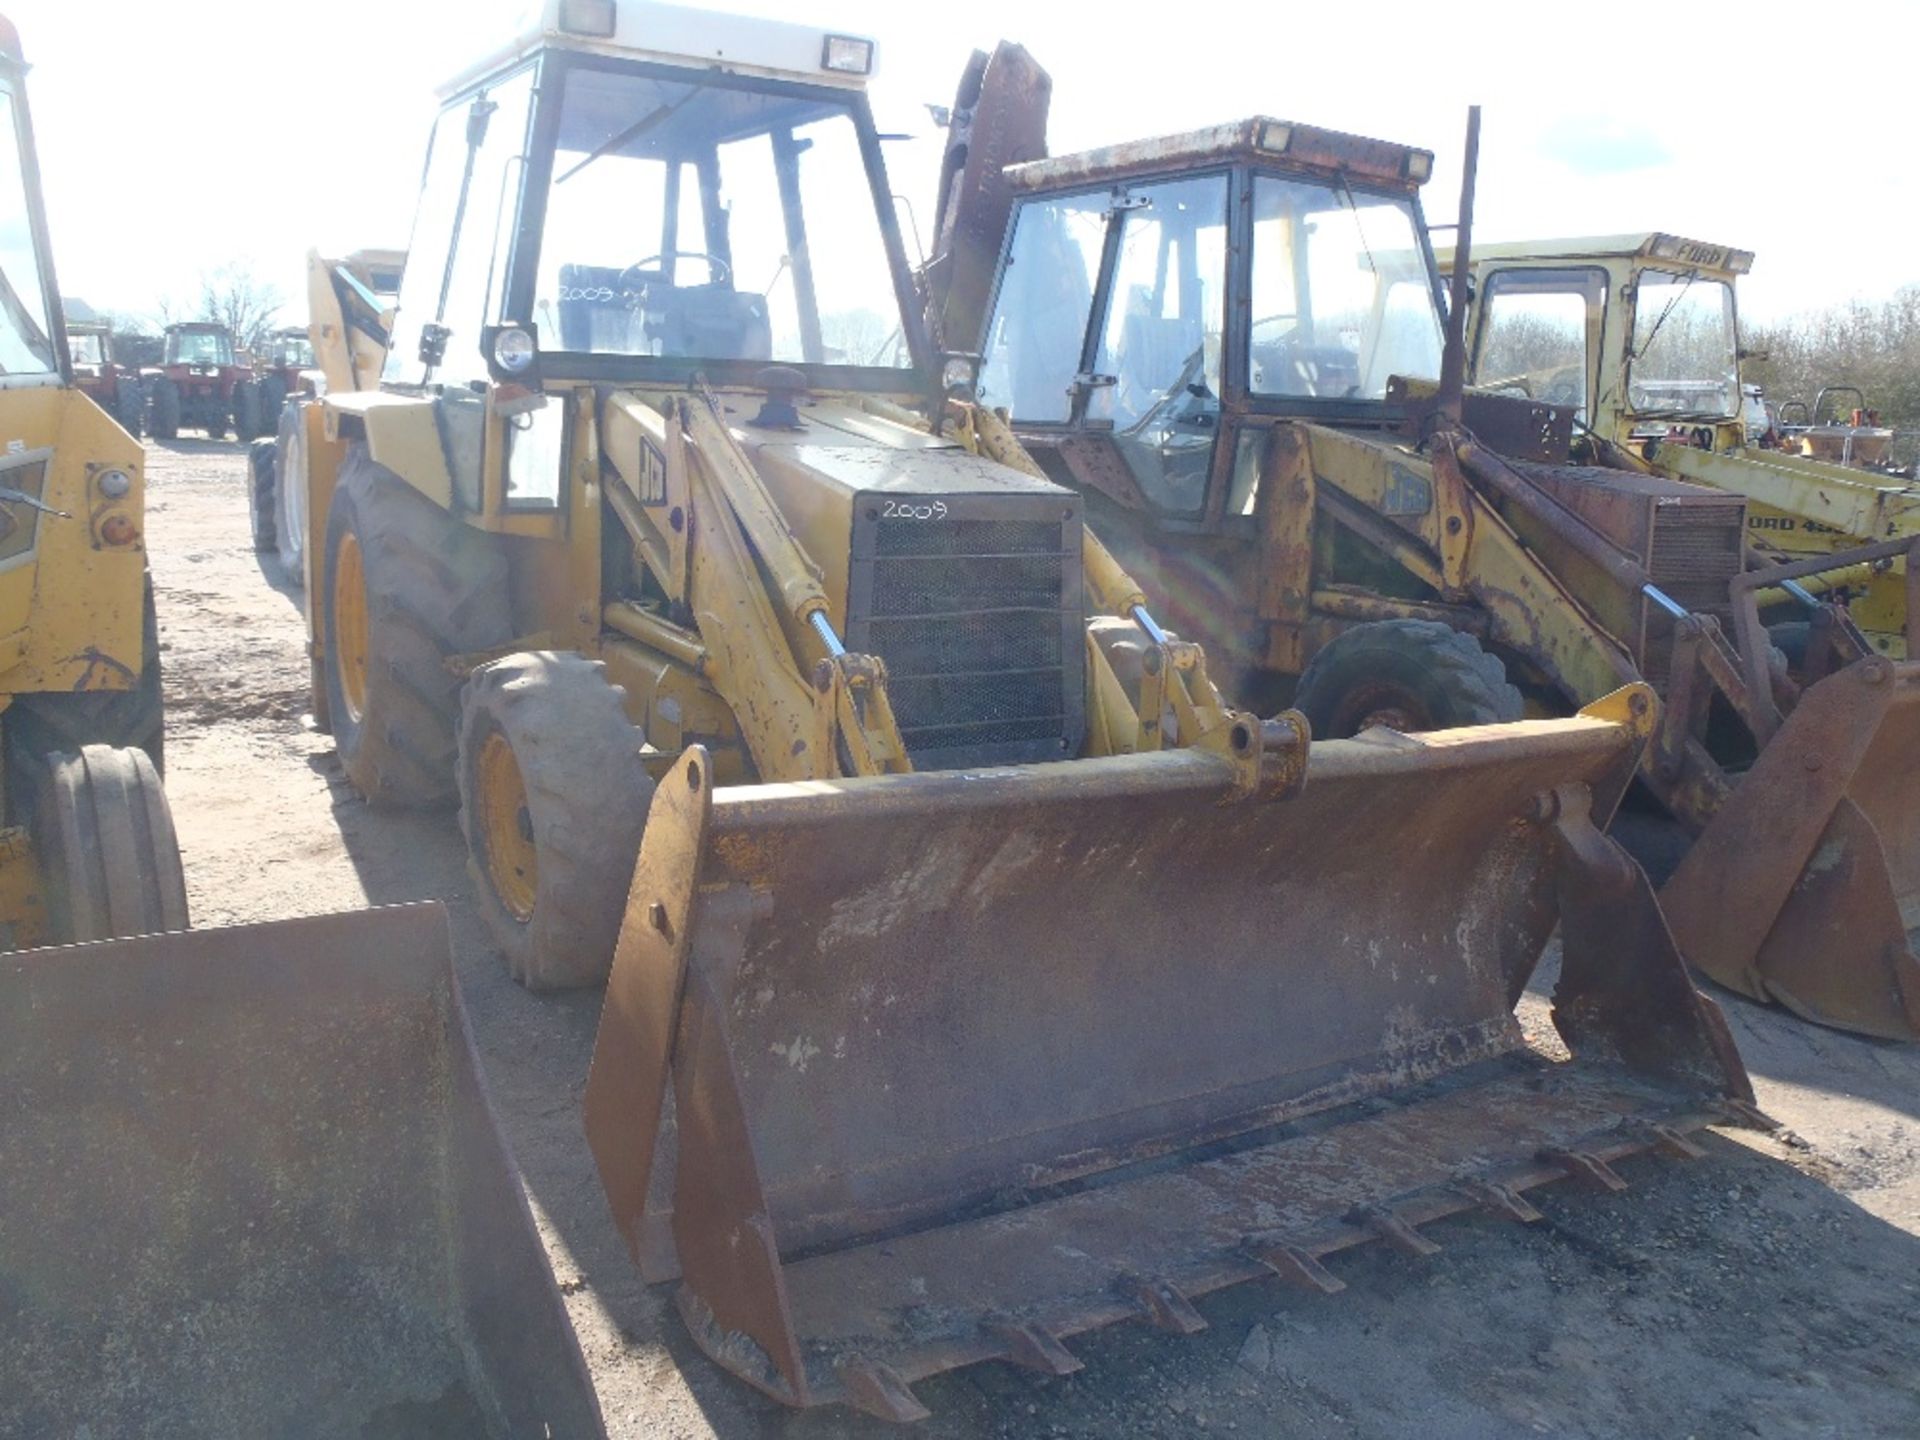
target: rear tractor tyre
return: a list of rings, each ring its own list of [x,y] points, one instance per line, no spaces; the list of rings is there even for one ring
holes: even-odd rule
[[[234,433],[242,443],[250,443],[268,430],[262,413],[261,396],[258,384],[241,380],[234,385],[231,400]]]
[[[345,773],[358,792],[374,805],[429,806],[455,799],[455,736],[461,681],[445,664],[453,656],[491,649],[512,638],[505,560],[492,537],[466,526],[371,460],[363,446],[355,445],[343,464],[329,516],[320,584],[326,637],[325,706]]]
[[[279,506],[276,481],[278,443],[270,439],[256,439],[250,446],[248,460],[249,467],[248,486],[249,516],[253,547],[256,553],[277,552],[276,520]]]
[[[654,788],[640,757],[644,736],[627,718],[622,689],[607,682],[603,665],[574,653],[530,652],[506,657],[476,670],[463,691],[459,746],[460,819],[480,906],[513,978],[535,992],[602,983],[608,973]]]
[[[259,382],[260,410],[263,434],[269,427],[277,427],[280,423],[287,396],[286,384],[276,376],[270,376]]]
[[[56,944],[90,941],[188,929],[189,919],[182,867],[174,828],[159,777],[145,752],[90,744],[76,754],[56,753],[46,756],[46,774],[35,801],[32,833],[41,868],[51,938]]]
[[[132,438],[138,440],[143,438],[146,401],[138,385],[124,379],[120,384],[115,417]]]
[[[274,476],[277,507],[274,513],[275,546],[286,579],[297,585],[305,585],[304,561],[308,513],[308,477],[304,413],[298,405],[283,408],[280,414]]]
[[[1407,733],[1508,722],[1522,718],[1525,703],[1518,689],[1508,682],[1502,662],[1473,637],[1431,620],[1390,620],[1362,624],[1340,634],[1314,657],[1300,677],[1293,705],[1307,715],[1315,739],[1349,738],[1376,724]]]
[[[177,439],[182,420],[182,400],[177,385],[170,379],[161,376],[153,382],[148,399],[148,429],[155,438],[169,441]]]

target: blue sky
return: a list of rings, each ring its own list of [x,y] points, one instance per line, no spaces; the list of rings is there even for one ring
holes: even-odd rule
[[[1767,318],[1920,283],[1919,206],[1903,151],[1912,128],[1910,94],[1895,80],[1894,58],[1920,54],[1920,4],[1859,4],[1847,10],[1844,37],[1815,37],[1805,6],[1754,3],[1728,9],[1627,3],[1604,7],[1264,3],[1181,6],[977,0],[960,7],[858,0],[738,0],[722,8],[820,23],[877,36],[882,60],[873,95],[884,129],[913,129],[922,140],[889,148],[895,187],[928,212],[939,148],[923,103],[947,101],[968,52],[1004,37],[1022,41],[1055,76],[1052,135],[1055,153],[1265,113],[1429,147],[1440,156],[1425,202],[1432,222],[1454,219],[1465,105],[1485,106],[1478,234],[1488,240],[1666,229],[1759,252],[1741,301],[1748,316]],[[290,297],[289,322],[303,319],[303,253],[405,243],[434,85],[505,30],[522,0],[0,0],[26,45],[62,288],[99,306],[150,313],[161,296],[190,297],[200,271],[240,259]]]

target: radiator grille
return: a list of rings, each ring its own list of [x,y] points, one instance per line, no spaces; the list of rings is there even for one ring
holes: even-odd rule
[[[1080,522],[1077,508],[1053,496],[961,496],[943,498],[940,519],[888,517],[882,505],[866,499],[856,507],[848,627],[849,647],[878,655],[887,665],[890,698],[914,767],[932,769],[1057,759],[1077,753],[1084,725],[1084,652]]]
[[[1722,501],[1701,499],[1659,503],[1655,506],[1646,569],[1650,581],[1687,611],[1715,616],[1730,634],[1732,619],[1730,580],[1742,570],[1745,540],[1744,501],[1736,497]],[[1671,677],[1672,627],[1662,612],[1649,614],[1649,631],[1643,648],[1642,667],[1647,680],[1663,692]]]

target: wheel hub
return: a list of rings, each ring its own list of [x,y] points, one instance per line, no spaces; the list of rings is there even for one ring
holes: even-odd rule
[[[333,591],[334,634],[332,648],[348,720],[357,724],[362,719],[366,702],[369,641],[369,616],[362,551],[356,536],[349,530],[341,539],[336,558]]]
[[[510,744],[502,733],[493,729],[483,742],[478,760],[475,792],[480,811],[479,831],[485,845],[484,867],[490,886],[506,911],[522,924],[531,920],[538,892],[538,864],[533,825],[524,780]]]

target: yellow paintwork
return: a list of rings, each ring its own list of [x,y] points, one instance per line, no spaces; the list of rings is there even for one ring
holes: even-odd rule
[[[141,666],[142,601],[146,556],[144,538],[144,451],[102,409],[76,389],[42,387],[0,391],[0,465],[15,456],[50,452],[41,498],[67,517],[27,512],[23,506],[2,507],[16,526],[34,525],[34,550],[0,566],[0,693],[85,689],[124,690],[136,684]],[[133,482],[125,498],[109,502],[98,489],[98,477],[110,470],[123,471]],[[124,528],[129,542],[114,546],[105,536]]]
[[[443,508],[452,506],[453,485],[442,444],[433,397],[407,395],[377,390],[339,394],[331,392],[323,399],[327,419],[326,437],[331,440],[343,439],[343,425],[351,423],[354,431],[365,439],[371,458]],[[316,516],[310,520],[309,533],[325,533],[315,528],[320,522]]]
[[[352,261],[343,262],[325,258],[310,250],[308,258],[309,341],[330,393],[373,390],[377,386],[385,358],[385,349],[364,334],[346,325],[332,276],[335,265],[345,264],[353,270]],[[365,283],[368,278],[363,272],[357,276]]]

